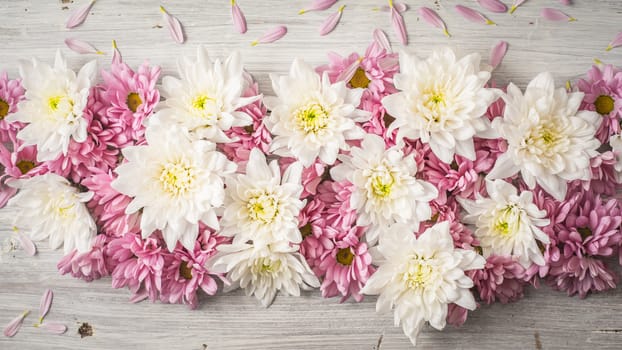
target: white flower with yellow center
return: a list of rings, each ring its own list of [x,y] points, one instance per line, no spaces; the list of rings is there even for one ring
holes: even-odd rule
[[[34,240],[42,240],[49,237],[49,245],[53,250],[63,245],[65,255],[76,249],[81,253],[88,252],[92,246],[92,240],[96,234],[96,225],[85,204],[93,196],[93,192],[80,192],[64,178],[56,174],[49,173],[27,179],[13,180],[8,185],[18,189],[18,193],[8,201],[7,205],[0,211],[0,226],[9,227],[27,234]]]
[[[237,110],[257,100],[261,96],[241,97],[251,78],[244,71],[242,62],[238,53],[233,53],[223,63],[219,60],[211,61],[205,48],[199,47],[196,62],[184,57],[178,63],[178,71],[180,79],[170,76],[163,77],[161,89],[164,100],[160,105],[160,110],[151,118],[158,119],[164,124],[177,124],[188,131],[193,139],[203,139],[218,143],[232,141],[223,133],[233,127],[246,126],[252,124],[252,119],[247,113]]]
[[[235,163],[228,161],[224,155],[217,151],[214,143],[201,140],[191,141],[185,132],[174,125],[163,126],[154,121],[146,130],[147,145],[128,147],[122,150],[126,162],[117,167],[118,178],[111,184],[114,189],[133,198],[126,209],[127,215],[142,210],[140,226],[144,239],[157,230],[161,230],[169,251],[175,249],[177,241],[190,250],[194,249],[195,241],[198,234],[200,221],[214,229],[220,229],[215,209],[222,206],[225,197],[223,177],[233,173],[236,168]]]
[[[365,294],[379,295],[376,307],[377,312],[387,312],[394,308],[395,326],[401,324],[404,332],[415,345],[417,336],[426,320],[433,327],[439,330],[445,328],[448,309],[448,304],[454,303],[472,311],[477,307],[474,298],[469,289],[473,286],[473,282],[463,271],[484,268],[485,259],[473,251],[454,248],[454,243],[449,230],[449,222],[444,221],[437,224],[426,230],[418,239],[409,227],[399,224],[392,225],[386,235],[381,236],[373,264],[379,265],[378,269],[370,278],[361,292]]]
[[[210,270],[215,273],[227,273],[227,279],[233,283],[228,289],[243,288],[248,296],[253,295],[266,307],[270,305],[279,291],[286,295],[299,296],[301,289],[318,288],[320,284],[317,278],[313,273],[304,258],[297,251],[297,246],[281,245],[277,246],[266,246],[262,248],[257,248],[252,245],[243,244],[223,245],[218,246],[219,252],[208,263]]]
[[[590,159],[598,154],[600,143],[594,136],[601,119],[596,112],[584,110],[578,111],[584,95],[582,92],[569,93],[563,88],[555,89],[554,80],[550,73],[541,73],[529,83],[524,94],[514,84],[509,84],[505,98],[506,105],[503,118],[496,118],[492,125],[508,143],[508,151],[497,159],[494,167],[488,175],[487,179],[501,179],[509,177],[519,172],[527,185],[533,189],[537,183],[557,200],[563,200],[566,196],[567,182],[575,180],[587,180],[591,179]]]
[[[527,268],[533,263],[544,266],[545,261],[536,240],[545,244],[549,244],[549,237],[538,228],[548,225],[550,221],[546,217],[546,210],[540,210],[533,202],[533,192],[525,191],[518,195],[515,186],[501,180],[487,181],[486,186],[489,198],[478,198],[474,201],[457,197],[459,202],[468,214],[463,217],[463,222],[467,224],[476,225],[475,235],[478,239],[483,252],[483,256],[487,258],[492,254],[504,256],[515,256],[523,267]]]
[[[271,113],[266,122],[267,127],[275,137],[271,145],[271,151],[278,155],[295,157],[305,166],[309,166],[319,157],[322,162],[332,166],[340,149],[349,149],[346,140],[361,139],[365,133],[355,122],[364,122],[370,118],[370,113],[355,108],[359,105],[363,89],[347,89],[343,80],[331,85],[327,73],[321,78],[311,66],[301,60],[297,59],[292,64],[288,76],[271,76],[272,84],[276,97],[265,97],[265,102]]]
[[[437,197],[438,191],[432,184],[415,178],[417,167],[413,156],[404,156],[398,145],[387,150],[383,139],[377,135],[367,134],[363,140],[360,148],[353,146],[349,156],[340,154],[339,159],[342,163],[331,169],[331,176],[336,181],[350,181],[354,186],[354,190],[350,199],[350,204],[358,213],[357,226],[369,226],[366,235],[367,240],[373,244],[388,226],[397,222],[407,225],[413,231],[418,228],[420,221],[426,220],[431,217],[431,209],[428,202]]]
[[[245,174],[241,174],[229,177],[226,182],[225,210],[221,222],[221,235],[234,237],[233,243],[252,241],[254,246],[261,247],[277,242],[285,242],[300,243],[302,238],[298,226],[298,215],[305,202],[299,199],[303,189],[301,182],[302,166],[297,162],[290,165],[281,178],[281,172],[276,159],[267,164],[265,156],[257,147],[251,151]]]
[[[18,112],[6,117],[7,122],[20,122],[28,124],[16,136],[27,145],[37,145],[37,161],[43,161],[53,160],[62,154],[66,156],[71,139],[79,143],[84,142],[87,136],[87,122],[82,113],[86,107],[91,86],[95,78],[96,70],[96,61],[91,61],[82,67],[77,74],[68,68],[67,62],[57,50],[54,67],[49,66],[34,59],[30,62],[25,61],[20,64],[19,69],[22,80],[22,84],[26,90],[25,99],[18,104]]]
[[[475,156],[473,136],[492,137],[490,123],[484,115],[489,105],[499,97],[497,90],[484,88],[490,77],[490,72],[480,70],[480,56],[474,53],[457,60],[455,53],[449,48],[443,48],[434,51],[428,59],[422,60],[401,51],[400,56],[400,72],[394,76],[394,85],[401,91],[383,98],[382,103],[388,113],[395,119],[388,129],[388,134],[397,129],[397,138],[421,139],[423,143],[429,143],[431,149],[439,159],[446,163],[451,163],[455,153],[474,161]]]

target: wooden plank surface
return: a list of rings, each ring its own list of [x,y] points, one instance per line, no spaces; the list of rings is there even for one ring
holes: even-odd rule
[[[55,291],[54,305],[49,318],[68,323],[69,331],[63,336],[50,335],[31,326],[35,317],[31,316],[15,339],[0,338],[0,349],[365,349],[409,349],[411,345],[399,328],[393,327],[391,314],[375,314],[375,298],[368,298],[361,304],[322,299],[317,291],[298,298],[280,296],[268,310],[239,292],[203,299],[198,311],[190,311],[185,306],[144,303],[128,304],[128,291],[111,289],[109,279],[88,283],[59,275],[55,267],[61,253],[44,249],[35,257],[25,257],[21,250],[3,255],[0,264],[0,324],[6,323],[25,308],[37,309],[40,295],[46,287]],[[243,55],[247,68],[259,81],[264,93],[270,92],[268,73],[284,73],[294,57],[301,57],[313,64],[326,63],[325,53],[330,49],[344,55],[353,51],[364,52],[374,28],[383,27],[394,41],[387,13],[371,11],[373,7],[384,4],[381,0],[341,0],[347,6],[338,29],[326,37],[317,35],[319,24],[329,12],[295,15],[308,1],[288,0],[239,0],[248,20],[249,31],[241,36],[232,29],[228,1],[199,0],[163,1],[163,5],[184,24],[188,39],[185,45],[177,45],[170,38],[158,11],[158,2],[147,0],[98,1],[84,25],[70,32],[63,27],[70,10],[86,1],[0,0],[0,67],[16,77],[18,60],[34,57],[51,62],[56,48],[63,49],[74,69],[92,58],[71,53],[62,46],[65,38],[76,37],[90,42],[110,54],[110,40],[116,39],[126,62],[135,66],[146,59],[162,66],[165,74],[174,74],[176,58],[181,55],[193,55],[198,45],[205,45],[216,58],[237,49]],[[529,0],[513,15],[487,13],[499,26],[489,27],[467,22],[454,13],[453,6],[459,2],[476,6],[475,1],[405,1],[412,6],[405,16],[411,43],[407,50],[424,55],[437,45],[450,45],[463,52],[478,52],[487,58],[490,47],[500,39],[510,42],[508,56],[493,77],[502,84],[511,80],[523,86],[538,72],[548,70],[555,74],[560,84],[585,72],[596,57],[607,63],[622,65],[622,49],[604,53],[605,46],[622,27],[622,0],[575,0],[573,7],[563,7],[555,0]],[[485,307],[471,314],[464,327],[457,329],[449,327],[442,333],[428,328],[419,336],[420,349],[622,349],[622,292],[616,291],[593,295],[584,300],[567,297],[544,286],[537,290],[528,288],[525,299],[515,304]],[[415,8],[419,6],[435,7],[446,21],[453,36],[449,39],[417,18]],[[290,33],[278,43],[252,48],[248,43],[276,24],[287,25]],[[561,7],[579,20],[572,23],[543,22],[538,16],[541,6]],[[93,326],[93,336],[81,338],[76,331],[83,321]],[[108,67],[109,56],[98,57],[102,67]]]

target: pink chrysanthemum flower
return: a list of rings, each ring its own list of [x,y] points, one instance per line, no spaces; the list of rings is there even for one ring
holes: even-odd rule
[[[438,222],[448,221],[450,225],[450,232],[456,248],[469,249],[478,244],[471,230],[460,222],[460,217],[459,212],[461,208],[455,199],[455,197],[449,197],[446,202],[441,202],[437,200],[434,200],[429,203],[432,210],[432,216],[430,220],[422,222],[417,233],[418,236]]]
[[[162,289],[160,297],[161,301],[169,303],[179,303],[188,304],[191,309],[195,309],[198,304],[198,299],[197,292],[199,288],[204,291],[207,295],[215,295],[217,291],[218,286],[215,280],[205,266],[207,260],[217,252],[216,247],[225,242],[230,242],[226,237],[222,237],[212,233],[205,227],[203,227],[203,232],[199,234],[193,251],[189,251],[183,247],[179,243],[174,251],[165,255],[165,266],[162,275]],[[222,275],[217,276],[223,280]]]
[[[588,181],[575,180],[569,184],[570,189],[569,192],[573,192],[575,190],[580,190],[597,194],[603,194],[608,196],[612,196],[616,194],[616,191],[619,186],[617,173],[615,169],[616,161],[616,155],[611,151],[606,151],[597,155],[590,160],[591,173],[592,175],[590,180]]]
[[[66,255],[58,262],[57,267],[61,274],[71,274],[71,276],[90,282],[109,275],[109,267],[106,261],[106,246],[110,238],[104,234],[99,234],[94,240],[92,249],[85,253],[80,254],[74,249],[70,254]]]
[[[602,291],[615,288],[619,279],[615,272],[607,267],[603,261],[597,258],[586,256],[578,256],[574,255],[568,258],[563,258],[558,262],[551,265],[549,277],[547,280],[554,289],[561,291],[566,291],[569,296],[578,294],[580,298],[585,298],[589,292],[596,291]]]
[[[106,255],[109,256],[109,271],[111,271],[112,281],[112,288],[119,288],[128,287],[132,293],[131,302],[137,302],[148,298],[152,301],[156,301],[161,290],[162,274],[164,266],[164,252],[167,250],[161,238],[154,234],[143,240],[139,234],[132,234],[128,233],[121,237],[113,238],[107,246]]]
[[[22,126],[19,122],[8,123],[5,119],[6,116],[17,111],[17,105],[19,101],[23,99],[25,91],[21,84],[20,80],[9,80],[7,72],[2,72],[0,75],[0,142],[6,142],[10,140],[10,135],[15,136],[17,132]]]
[[[324,202],[325,207],[324,214],[326,225],[338,229],[347,230],[351,228],[356,221],[356,210],[350,206],[350,198],[354,189],[352,184],[348,182],[344,182],[324,181],[318,188],[318,193],[317,198]]]
[[[593,66],[587,73],[587,78],[578,80],[577,84],[578,90],[585,93],[581,109],[585,109],[599,113],[603,118],[601,123],[596,133],[596,137],[603,143],[607,143],[611,134],[620,134],[620,122],[622,119],[622,71],[611,65],[605,65],[602,70],[598,66]]]
[[[135,71],[124,63],[112,64],[110,71],[102,71],[102,77],[104,81],[102,95],[109,106],[103,114],[104,123],[108,129],[114,131],[114,143],[120,148],[138,143],[144,139],[144,120],[151,115],[160,98],[160,94],[156,86],[161,71],[159,66],[150,66],[146,61]]]
[[[16,188],[7,186],[6,183],[11,179],[21,179],[45,173],[48,169],[42,168],[36,158],[36,146],[28,146],[22,147],[21,142],[13,136],[9,137],[11,141],[8,149],[4,144],[0,143],[0,165],[3,169],[3,173],[0,177],[0,208],[4,206],[9,199],[17,192]]]
[[[138,213],[126,214],[125,211],[132,198],[124,195],[115,190],[111,186],[111,182],[115,180],[117,176],[110,170],[106,171],[96,168],[90,168],[91,174],[81,183],[90,191],[94,193],[93,197],[87,204],[93,215],[101,231],[107,235],[119,237],[127,233],[140,233],[140,217]]]
[[[470,271],[468,273],[475,285],[479,293],[480,299],[488,304],[490,304],[498,300],[503,304],[515,301],[523,297],[525,281],[525,270],[517,260],[508,256],[491,255],[487,258],[486,263],[483,269]]]

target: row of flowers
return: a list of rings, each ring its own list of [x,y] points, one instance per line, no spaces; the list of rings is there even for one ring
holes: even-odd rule
[[[448,323],[460,326],[479,303],[512,302],[522,297],[525,286],[544,282],[573,296],[614,288],[618,278],[610,266],[622,243],[622,209],[616,193],[622,173],[620,123],[622,104],[622,73],[613,66],[594,67],[573,86],[558,89],[551,74],[541,73],[522,92],[517,86],[495,87],[489,71],[481,70],[479,54],[458,57],[450,48],[437,49],[425,60],[404,52],[397,54],[382,42],[373,42],[362,56],[329,54],[329,64],[315,68],[297,59],[286,76],[271,76],[275,96],[262,96],[236,53],[223,60],[212,60],[201,47],[195,59],[181,58],[177,77],[160,77],[160,68],[145,63],[136,70],[122,62],[118,53],[109,70],[102,70],[99,84],[95,60],[74,73],[58,52],[53,66],[34,60],[20,64],[20,80],[0,75],[0,163],[4,167],[0,181],[1,229],[23,241],[48,239],[52,248],[64,247],[64,256],[58,264],[59,272],[89,281],[111,275],[113,288],[130,288],[132,302],[146,299],[197,306],[199,290],[214,296],[222,284],[225,290],[241,288],[268,307],[277,293],[300,295],[300,289],[320,288],[322,296],[361,301],[364,294],[378,295],[377,310],[393,312],[412,343],[425,322],[440,330]]]

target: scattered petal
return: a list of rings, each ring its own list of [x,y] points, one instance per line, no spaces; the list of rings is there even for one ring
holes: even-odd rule
[[[597,65],[599,66],[603,65],[603,63],[600,59],[596,58],[593,58],[593,62]]]
[[[30,310],[25,311],[15,318],[5,327],[3,332],[4,336],[8,337],[12,337],[16,335],[21,327],[22,324],[25,317],[29,314]]]
[[[320,11],[325,10],[329,8],[337,2],[337,0],[313,0],[309,6],[305,9],[301,9],[298,13],[300,15],[310,11]]]
[[[238,5],[235,0],[231,0],[232,10],[231,8],[232,12],[233,23],[235,28],[239,33],[244,34],[247,30],[247,23],[244,15],[242,11]]]
[[[541,12],[541,16],[546,19],[552,21],[570,21],[568,22],[576,21],[576,18],[570,16],[559,10],[552,8],[543,8]]]
[[[164,8],[165,7],[160,6],[160,11],[162,12],[164,20],[165,20],[169,29],[172,38],[178,43],[184,43],[185,39],[184,35],[183,28],[179,20],[175,17],[169,14]]]
[[[418,12],[421,17],[428,23],[440,29],[442,29],[444,34],[448,37],[452,36],[450,35],[444,22],[437,13],[433,10],[429,8],[425,7],[421,7]]]
[[[392,5],[398,12],[402,13],[408,10],[409,9],[408,5],[404,3],[395,2],[394,1]],[[387,5],[384,5],[384,6],[373,8],[374,11],[390,12],[391,6]]]
[[[606,51],[609,51],[617,47],[622,46],[622,31],[615,36],[615,37],[608,45],[606,49]]]
[[[343,5],[339,7],[338,11],[328,16],[322,24],[320,28],[320,35],[322,36],[326,35],[335,29],[341,18],[345,5]]]
[[[565,5],[571,5],[571,1],[569,0],[560,0],[560,2],[559,0],[560,4]]]
[[[507,51],[508,47],[508,43],[505,41],[499,41],[493,48],[491,51],[490,56],[490,64],[494,70],[500,63],[501,63]]]
[[[350,64],[347,68],[338,75],[335,81],[337,82],[340,81],[345,81],[346,83],[350,81],[356,72],[359,67],[362,60],[362,58],[360,58]]]
[[[120,51],[119,51],[115,40],[112,40],[113,54],[112,60],[112,64],[118,64],[122,63],[122,57]]]
[[[500,13],[504,13],[508,11],[507,7],[504,3],[499,0],[477,0],[480,6],[492,12]]]
[[[509,12],[511,14],[520,6],[527,0],[514,0],[513,4],[512,4],[510,9]]]
[[[100,55],[105,54],[97,49],[91,44],[81,40],[73,38],[66,38],[65,41],[66,46],[73,51],[82,54],[98,54]]]
[[[129,300],[130,303],[137,303],[142,301],[148,298],[149,295],[148,294],[146,291],[142,291],[144,292],[138,293],[133,295]]]
[[[373,38],[376,43],[382,48],[386,50],[386,52],[390,52],[392,51],[390,43],[386,34],[382,29],[376,28],[373,32]]]
[[[17,232],[17,237],[19,241],[21,246],[24,250],[29,256],[34,256],[36,253],[36,247],[33,241],[28,236],[23,233],[19,232]]]
[[[258,39],[252,42],[250,46],[255,46],[259,44],[270,43],[271,43],[280,39],[287,33],[287,27],[283,26],[277,26],[267,32]]]
[[[480,12],[465,6],[460,5],[456,5],[455,10],[463,17],[468,20],[476,23],[480,23],[490,25],[497,25]]]
[[[408,45],[408,37],[403,17],[402,17],[401,13],[396,10],[395,7],[391,6],[390,14],[391,14],[392,25],[396,34],[399,36],[400,42],[404,45]]]
[[[52,304],[53,298],[53,293],[51,289],[46,289],[46,290],[43,295],[40,302],[39,319],[38,323],[42,323],[45,316],[46,316],[50,309]]]
[[[34,325],[38,328],[42,328],[54,334],[60,335],[65,333],[67,330],[67,326],[61,323],[53,322],[47,322],[42,324]]]
[[[81,7],[72,12],[68,19],[66,23],[66,28],[69,29],[75,28],[83,23],[87,17],[91,9],[95,2],[94,0],[88,4]]]

